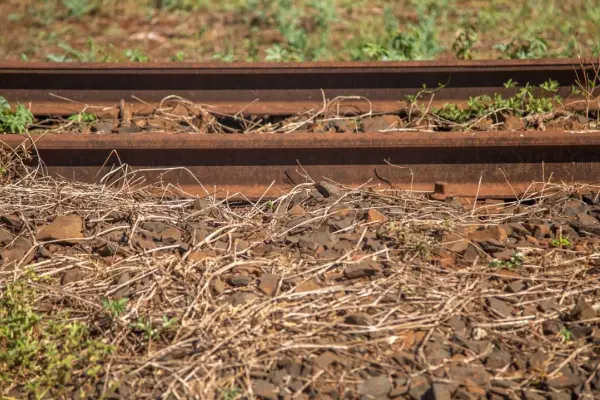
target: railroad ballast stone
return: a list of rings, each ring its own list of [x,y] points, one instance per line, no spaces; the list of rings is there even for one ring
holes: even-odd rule
[[[29,256],[34,269],[48,275],[46,284],[54,290],[43,292],[53,306],[67,309],[74,315],[85,315],[111,340],[121,336],[129,346],[118,349],[114,364],[126,371],[131,365],[118,360],[126,355],[128,362],[156,355],[153,362],[178,370],[195,365],[201,356],[217,368],[209,375],[198,369],[197,383],[207,384],[217,377],[248,396],[278,399],[300,393],[323,399],[340,390],[352,397],[425,399],[547,397],[559,390],[575,397],[589,376],[593,385],[600,384],[587,362],[595,353],[584,346],[600,342],[596,311],[600,306],[589,283],[598,273],[593,257],[582,257],[575,246],[591,255],[598,238],[586,229],[591,222],[563,212],[568,190],[560,198],[513,209],[508,205],[482,202],[465,210],[461,203],[434,202],[424,196],[357,191],[335,186],[327,198],[315,189],[298,188],[298,192],[271,204],[232,208],[209,202],[200,208],[214,210],[201,216],[191,202],[167,202],[147,195],[143,200],[150,209],[138,225],[130,215],[139,203],[128,197],[114,204],[115,193],[92,192],[91,198],[107,202],[95,212],[77,210],[77,230],[85,241],[54,234],[56,242],[37,248],[31,238],[59,219],[50,209],[8,223],[1,219],[3,254],[19,245]],[[107,296],[110,301],[126,300],[126,310],[112,324],[102,305]],[[574,221],[583,236],[568,235],[573,245],[564,250],[551,244]],[[131,393],[156,390],[142,383],[153,373],[149,371],[130,379]],[[149,321],[158,332],[150,341],[128,326]],[[171,384],[185,391],[175,380],[151,381],[163,391]],[[3,261],[2,266],[5,278],[22,268]],[[163,327],[163,316],[179,320],[174,331]],[[596,217],[599,206],[586,203],[585,215]],[[559,298],[555,295],[574,285],[582,289]],[[532,375],[544,377],[534,384],[520,377]],[[25,204],[30,194],[23,189],[20,202]],[[514,263],[515,253],[523,254],[523,263]],[[377,212],[385,218],[369,218],[369,211]],[[303,212],[288,212],[299,204]],[[586,270],[585,279],[573,273]],[[90,312],[93,303],[99,314]],[[292,196],[302,200],[293,205]],[[572,359],[556,370],[572,354]]]
[[[77,243],[77,239],[82,239],[85,237],[83,231],[83,221],[81,217],[77,215],[66,215],[64,216],[60,216],[50,223],[41,227],[41,228],[36,235],[36,239],[40,241],[61,241],[70,244]]]

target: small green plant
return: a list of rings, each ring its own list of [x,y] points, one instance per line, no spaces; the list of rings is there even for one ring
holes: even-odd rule
[[[212,55],[213,60],[224,62],[233,62],[235,59],[235,55],[234,50],[230,48],[225,52],[216,52]]]
[[[180,10],[181,11],[196,11],[200,9],[208,7],[210,4],[210,0],[159,0],[156,2],[159,6],[159,8],[163,8],[170,11]]]
[[[147,62],[149,61],[149,57],[143,53],[143,52],[138,49],[129,49],[125,50],[125,57],[131,62]]]
[[[74,114],[68,117],[68,120],[71,121],[82,123],[89,123],[94,122],[97,120],[96,115],[91,113],[81,112],[82,113]]]
[[[541,84],[540,87],[541,88],[546,91],[549,92],[557,92],[559,88],[559,82],[551,79]]]
[[[268,200],[266,204],[268,209],[272,212],[274,209],[274,202],[272,200]]]
[[[437,19],[445,12],[446,4],[424,1],[414,1],[419,18],[417,23],[401,24],[393,14],[391,8],[389,8],[384,21],[385,32],[383,36],[373,41],[371,40],[358,45],[350,50],[352,59],[357,60],[378,60],[382,61],[409,60],[425,60],[434,58],[442,49],[437,37]]]
[[[114,300],[108,298],[102,299],[102,305],[105,311],[109,313],[113,318],[117,318],[126,311],[127,298],[122,298]]]
[[[525,259],[524,254],[517,252],[508,260],[501,261],[496,259],[490,262],[489,267],[501,267],[506,268],[510,270],[514,270],[522,266]]]
[[[35,311],[34,306],[37,294],[28,281],[24,279],[6,285],[0,293],[0,368],[0,388],[15,387],[36,398],[62,398],[73,381],[74,371],[82,371],[86,374],[77,378],[79,385],[82,379],[96,382],[102,369],[102,364],[111,353],[112,347],[93,338],[87,327],[81,323],[70,321],[67,314],[60,314],[47,319]]]
[[[86,44],[87,48],[82,50],[76,49],[66,43],[59,43],[58,47],[65,52],[62,54],[49,53],[46,57],[49,61],[56,62],[71,62],[75,61],[84,62],[107,62],[111,61],[111,57],[107,53],[106,49],[100,49],[92,38],[88,38]],[[109,45],[109,50],[113,47]]]
[[[186,53],[183,51],[178,51],[171,59],[172,61],[177,62],[182,62],[186,60]]]
[[[223,390],[221,393],[221,399],[224,400],[234,400],[238,398],[241,393],[240,389],[236,387],[231,388]]]
[[[135,322],[131,324],[131,328],[142,333],[143,337],[147,340],[153,340],[157,338],[160,334],[168,331],[172,329],[178,321],[176,317],[170,318],[163,316],[161,326],[155,327],[152,322],[149,318],[140,318]]]
[[[18,104],[14,112],[12,111],[9,103],[4,97],[0,96],[0,133],[10,133],[17,134],[26,133],[28,126],[32,124],[34,120],[33,114],[26,108],[22,105]]]
[[[308,36],[306,31],[302,24],[303,11],[301,7],[298,7],[297,2],[290,0],[276,0],[274,18],[278,29],[284,38],[284,43],[280,46],[286,50],[285,54],[288,54],[289,59],[282,59],[282,61],[301,61],[304,59],[308,49]]]
[[[555,103],[562,104],[562,99],[558,96],[551,97],[541,96],[535,96],[532,85],[527,84],[514,95],[506,99],[502,95],[496,94],[492,97],[487,95],[472,97],[467,101],[467,107],[459,107],[455,103],[447,104],[440,108],[432,110],[433,114],[449,122],[463,124],[484,117],[492,117],[500,113],[506,113],[516,115],[520,117],[550,112],[554,107]],[[559,83],[553,80],[549,80],[538,86],[546,93],[556,93],[559,87]],[[515,88],[517,83],[511,80],[503,84],[507,88]]]
[[[100,2],[96,0],[61,0],[62,5],[67,8],[69,15],[77,18],[81,18],[84,16],[92,13],[98,9],[100,5]]]
[[[502,85],[506,88],[513,88],[517,86],[518,84],[518,82],[512,80],[512,78],[510,78],[510,79]]]
[[[152,323],[149,319],[137,318],[139,319],[135,322],[130,325],[133,329],[141,332],[146,340],[155,339],[158,335],[160,330],[153,328]]]
[[[523,59],[542,58],[546,53],[548,49],[548,45],[546,41],[538,37],[535,37],[529,40],[523,40],[513,39],[507,43],[501,43],[494,46],[494,49],[498,50],[502,54],[503,58],[516,59]]]
[[[574,337],[572,332],[566,328],[564,328],[559,332],[559,336],[564,343],[569,343],[573,341]]]
[[[552,240],[551,242],[551,246],[553,247],[557,247],[561,248],[566,247],[570,247],[574,244],[570,241],[568,237],[564,237],[560,234],[559,237]]]
[[[478,40],[478,36],[476,31],[474,27],[470,26],[461,31],[456,38],[452,46],[452,48],[455,53],[457,58],[464,60],[469,60],[473,58],[472,50],[474,45]]]
[[[336,18],[336,7],[335,0],[310,0],[308,4],[314,11],[314,20],[316,27],[319,32],[319,41],[317,47],[314,52],[313,59],[320,59],[327,58],[330,51],[329,38],[331,27]]]

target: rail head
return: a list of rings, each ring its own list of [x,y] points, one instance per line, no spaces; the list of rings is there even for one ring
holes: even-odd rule
[[[420,132],[319,134],[313,133],[291,134],[235,134],[213,135],[149,133],[141,134],[112,134],[100,135],[64,134],[56,135],[52,134],[24,136],[20,135],[0,135],[0,142],[13,148],[23,144],[45,149],[70,149],[74,150],[139,149],[192,150],[228,149],[232,150],[255,149],[275,150],[280,149],[343,149],[362,148],[366,149],[385,148],[458,148],[465,147],[474,148],[543,147],[600,146],[600,132],[589,132],[571,133],[563,131],[516,131],[512,132],[454,132],[444,133]]]

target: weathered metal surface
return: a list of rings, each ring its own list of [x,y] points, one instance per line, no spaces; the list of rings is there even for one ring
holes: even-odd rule
[[[354,187],[367,183],[383,188],[392,187],[431,192],[436,181],[446,181],[448,192],[460,195],[486,197],[507,197],[526,190],[535,181],[597,183],[600,179],[600,133],[526,132],[455,133],[407,133],[248,135],[172,135],[150,134],[114,135],[48,135],[34,139],[36,149],[51,174],[91,182],[97,181],[112,168],[119,166],[115,151],[120,161],[138,172],[134,176],[144,178],[146,183],[160,181],[173,184],[192,194],[216,193],[220,198],[239,191],[252,199],[265,195],[272,197],[294,184],[306,182],[305,173],[316,181],[326,178],[345,185]],[[6,135],[0,138],[5,144],[13,147],[23,144],[31,147],[31,142],[27,137]]]
[[[63,115],[81,111],[85,106],[116,107],[121,99],[132,104],[136,112],[149,111],[167,96],[177,95],[197,103],[207,104],[210,110],[231,114],[241,111],[250,114],[286,115],[323,107],[323,96],[331,100],[337,96],[360,96],[364,99],[346,99],[341,106],[351,110],[389,112],[401,108],[407,95],[414,95],[425,85],[432,90],[440,84],[447,85],[435,93],[434,106],[450,101],[461,102],[472,96],[497,93],[509,96],[516,89],[507,89],[502,85],[509,80],[536,85],[553,78],[561,84],[561,94],[567,96],[577,76],[583,74],[578,60],[558,60],[513,60],[433,62],[336,63],[264,64],[73,64],[0,62],[0,92],[12,102],[26,103],[36,115]],[[591,70],[591,64],[585,64],[584,69]]]

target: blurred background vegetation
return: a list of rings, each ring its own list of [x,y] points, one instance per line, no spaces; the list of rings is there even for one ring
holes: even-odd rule
[[[520,1],[494,0],[233,0],[226,1],[188,0],[1,0],[0,12],[4,20],[0,27],[0,59],[7,60],[70,62],[159,61],[286,62],[295,61],[392,60],[534,58],[566,57],[598,55],[600,48],[600,7],[597,0],[524,0]]]

